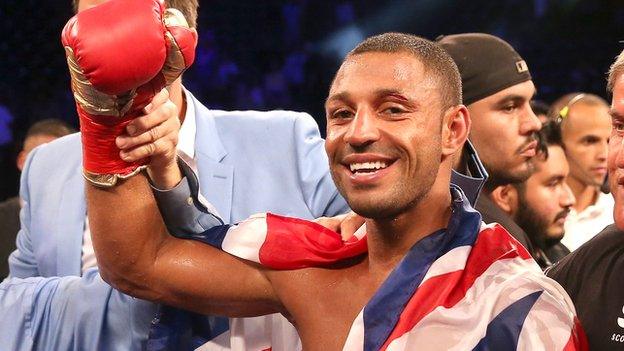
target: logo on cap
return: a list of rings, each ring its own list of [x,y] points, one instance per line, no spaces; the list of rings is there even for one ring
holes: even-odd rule
[[[528,67],[525,61],[523,60],[516,62],[516,68],[518,73],[522,73],[528,71]]]

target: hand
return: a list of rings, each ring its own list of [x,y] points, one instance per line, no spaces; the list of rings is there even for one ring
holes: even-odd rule
[[[144,109],[146,114],[131,121],[126,127],[126,132],[116,138],[115,143],[120,150],[120,157],[127,162],[135,162],[143,159],[150,158],[148,165],[148,174],[154,186],[162,190],[170,189],[176,186],[182,178],[181,172],[177,164],[176,155],[176,149],[180,127],[180,121],[178,115],[178,108],[169,99],[168,91],[163,88]]]
[[[345,214],[332,217],[321,217],[316,219],[315,222],[323,226],[340,234],[343,240],[345,241],[352,237],[355,233],[365,222],[364,218],[351,211],[351,212]]]
[[[63,29],[62,40],[70,70],[72,86],[81,127],[83,152],[83,174],[92,185],[106,187],[114,186],[119,179],[125,179],[134,175],[144,168],[147,158],[140,158],[133,163],[127,160],[136,159],[132,153],[122,160],[115,138],[125,133],[127,125],[136,118],[144,115],[143,110],[163,87],[172,84],[193,61],[197,37],[195,30],[190,28],[180,11],[173,9],[165,9],[164,0],[111,0],[79,13],[70,19]],[[103,42],[92,38],[107,38]],[[148,124],[148,128],[159,124]],[[163,135],[156,135],[154,141]]]

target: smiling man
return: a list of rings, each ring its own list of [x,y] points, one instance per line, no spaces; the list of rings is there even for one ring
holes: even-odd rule
[[[461,103],[461,84],[457,69],[450,57],[433,42],[409,35],[390,33],[368,38],[347,55],[332,83],[326,105],[328,125],[326,145],[332,176],[353,210],[366,218],[366,227],[345,243],[339,235],[310,222],[269,214],[255,216],[237,226],[217,226],[196,237],[222,250],[193,241],[174,238],[166,232],[144,174],[133,177],[105,190],[88,184],[87,193],[94,243],[103,279],[132,295],[206,313],[245,316],[281,312],[297,327],[305,350],[410,349],[448,350],[453,347],[506,350],[533,346],[545,349],[577,349],[581,346],[572,305],[558,286],[544,276],[525,250],[499,226],[482,226],[480,214],[472,209],[462,192],[450,183],[453,160],[467,138],[470,121],[466,108]],[[553,329],[541,328],[547,322]]]

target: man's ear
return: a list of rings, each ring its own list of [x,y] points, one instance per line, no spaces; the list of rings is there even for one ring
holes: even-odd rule
[[[506,213],[511,216],[516,215],[518,208],[518,191],[513,185],[509,184],[508,185],[500,186],[496,187],[489,195],[491,200],[501,209]]]
[[[19,170],[22,171],[26,160],[27,155],[26,151],[22,150],[21,150],[18,155],[16,161],[16,165]]]
[[[457,105],[446,110],[443,116],[442,135],[442,151],[443,157],[461,152],[461,150],[468,136],[470,130],[471,122],[468,110],[464,105]]]

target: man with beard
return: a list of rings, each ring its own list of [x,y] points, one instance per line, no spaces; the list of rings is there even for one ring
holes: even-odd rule
[[[560,133],[558,126],[550,123],[539,132],[543,147],[537,155],[534,163],[536,171],[525,182],[500,186],[492,191],[491,196],[495,204],[511,216],[514,220],[528,235],[536,252],[545,266],[550,266],[568,254],[569,250],[559,242],[564,236],[564,222],[575,202],[574,196],[566,182],[569,172],[569,167],[565,155]]]
[[[527,248],[534,258],[540,259],[527,234],[492,200],[492,191],[498,186],[524,182],[533,172],[532,160],[536,153],[537,145],[535,134],[541,129],[541,123],[531,109],[530,102],[536,91],[527,64],[511,45],[499,38],[488,34],[477,33],[444,36],[438,39],[438,43],[450,54],[458,66],[462,79],[463,101],[469,111],[473,122],[470,137],[489,176],[476,205],[486,223],[498,222]],[[465,155],[455,161],[455,168],[462,172],[468,172],[463,167]]]
[[[611,192],[615,201],[613,216],[616,223],[607,227],[554,266],[547,274],[558,281],[566,290],[574,302],[580,320],[586,331],[591,350],[624,350],[624,294],[622,288],[624,277],[624,107],[624,52],[621,52],[609,72],[607,90],[613,93],[610,111],[612,126],[612,130],[609,138],[607,167]]]
[[[613,222],[612,214],[614,204],[613,197],[600,191],[607,173],[607,157],[608,141],[611,134],[611,122],[609,114],[609,107],[606,101],[597,95],[586,93],[572,93],[562,97],[553,104],[552,118],[560,124],[563,141],[570,169],[570,174],[567,181],[577,200],[565,224],[566,234],[561,242],[570,250],[575,250],[605,227]]]

